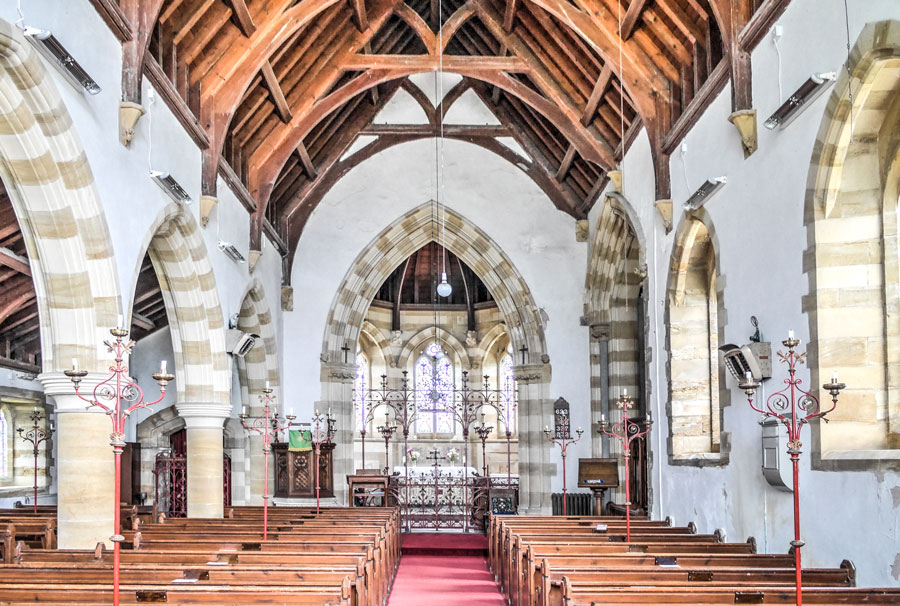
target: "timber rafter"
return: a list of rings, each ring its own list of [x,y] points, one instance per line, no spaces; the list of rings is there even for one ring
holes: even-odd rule
[[[367,152],[430,135],[426,129],[379,131],[370,122],[400,85],[422,105],[423,94],[407,77],[439,68],[461,75],[465,84],[448,95],[448,100],[473,90],[530,157],[529,173],[558,208],[577,218],[585,215],[605,180],[606,171],[616,167],[639,125],[648,132],[655,169],[657,197],[669,197],[668,151],[702,112],[725,72],[732,83],[734,109],[751,107],[749,53],[763,27],[786,7],[788,0],[554,0],[441,0],[279,0],[121,0],[118,11],[106,0],[91,0],[116,28],[123,43],[123,99],[139,101],[141,74],[149,74],[166,89],[163,96],[203,149],[202,194],[216,195],[216,180],[225,165],[231,187],[238,186],[253,212],[251,246],[258,249],[264,229],[280,237],[291,251],[310,211],[347,166],[341,156],[360,136],[377,138]],[[500,135],[456,129],[453,135],[494,150]],[[432,126],[441,117],[428,110]]]

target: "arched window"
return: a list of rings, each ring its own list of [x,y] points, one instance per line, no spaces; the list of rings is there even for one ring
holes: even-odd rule
[[[498,381],[502,394],[500,426],[498,428],[498,433],[507,431],[507,428],[513,435],[516,431],[517,393],[513,370],[513,355],[508,351],[501,359],[499,364]]]
[[[432,341],[426,348],[415,363],[415,398],[417,410],[416,421],[416,433],[454,434],[454,422],[452,413],[448,411],[452,403],[453,377],[453,365],[437,342]]]
[[[370,385],[369,378],[370,371],[369,366],[369,362],[364,353],[359,352],[356,357],[356,375],[354,385],[354,403],[356,419],[356,426],[357,430],[363,428],[365,424],[367,393]]]
[[[699,219],[692,218],[684,225],[677,243],[672,264],[673,273],[670,278],[669,323],[671,386],[671,453],[675,459],[690,460],[720,458],[720,406],[718,352],[718,298],[716,280],[716,259],[712,239],[706,224]]]
[[[10,435],[9,437],[10,425],[7,419],[6,413],[4,410],[0,410],[0,477],[7,477],[9,474],[9,459],[8,446],[10,442]]]

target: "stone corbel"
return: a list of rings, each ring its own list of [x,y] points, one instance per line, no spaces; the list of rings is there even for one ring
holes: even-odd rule
[[[119,139],[123,146],[129,148],[134,136],[136,124],[145,111],[142,105],[136,103],[125,101],[119,103]]]
[[[208,195],[202,195],[200,198],[200,218],[201,226],[205,228],[207,226],[212,211],[218,203],[217,197]]]
[[[575,232],[576,242],[587,242],[589,238],[589,222],[586,220],[577,220],[576,223],[576,227]]]
[[[262,255],[262,251],[252,249],[248,251],[248,263],[249,273],[252,275],[258,262]]]
[[[612,170],[607,173],[608,177],[613,184],[617,193],[622,193],[623,175],[620,170]]]
[[[749,157],[758,149],[757,122],[756,116],[757,112],[755,109],[737,110],[730,115],[728,119],[737,129],[739,133],[745,158]]]
[[[666,234],[670,233],[673,227],[673,201],[670,199],[662,199],[655,202],[655,206],[659,213],[662,219]]]
[[[292,286],[286,285],[282,285],[281,292],[281,306],[283,311],[293,311],[293,290]]]

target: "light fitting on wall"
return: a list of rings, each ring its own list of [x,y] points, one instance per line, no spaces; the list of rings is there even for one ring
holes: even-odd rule
[[[101,88],[81,66],[53,34],[50,30],[26,26],[23,31],[25,36],[45,58],[56,66],[60,71],[73,85],[86,91],[91,95],[95,95],[101,92]]]
[[[219,239],[217,246],[220,250],[226,254],[230,259],[236,263],[241,264],[245,263],[246,259],[232,243],[225,241]]]
[[[683,206],[685,211],[689,212],[698,209],[706,203],[708,199],[723,187],[727,182],[727,177],[723,176],[711,179],[707,179],[685,202]]]
[[[252,350],[256,343],[260,339],[260,335],[253,333],[246,333],[238,329],[230,329],[226,331],[226,351],[235,356],[243,358]]]
[[[766,127],[771,130],[777,127],[784,128],[788,125],[836,79],[836,72],[813,73],[764,123]]]
[[[190,195],[186,191],[168,172],[154,169],[152,163],[152,108],[155,103],[155,93],[153,89],[148,89],[149,106],[148,113],[148,163],[150,176],[169,197],[178,204],[190,204],[192,200]]]

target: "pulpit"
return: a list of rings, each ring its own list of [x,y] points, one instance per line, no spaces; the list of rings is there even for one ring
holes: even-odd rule
[[[288,450],[288,443],[276,443],[272,445],[274,455],[275,471],[275,486],[274,497],[283,499],[294,498],[316,498],[315,450],[295,451]],[[322,444],[319,460],[319,479],[322,498],[333,498],[334,492],[332,454],[334,449],[334,444]]]

